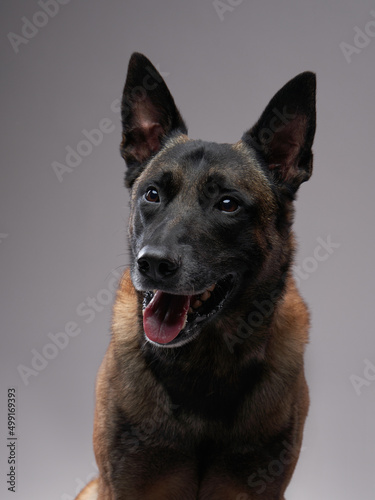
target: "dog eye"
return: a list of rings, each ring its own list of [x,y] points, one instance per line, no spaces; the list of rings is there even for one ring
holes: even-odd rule
[[[145,194],[145,199],[149,202],[155,203],[159,203],[160,201],[159,195],[157,190],[154,188],[148,188],[147,192]]]
[[[231,198],[224,198],[217,204],[217,208],[223,212],[229,213],[233,213],[234,212],[239,208],[239,204],[235,199]]]

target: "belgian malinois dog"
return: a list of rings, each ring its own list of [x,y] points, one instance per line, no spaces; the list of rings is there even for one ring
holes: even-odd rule
[[[129,224],[130,266],[121,280],[115,301],[111,340],[97,379],[94,448],[100,476],[81,492],[78,500],[282,500],[298,459],[309,402],[303,358],[308,337],[309,313],[296,288],[291,271],[295,245],[292,231],[293,203],[300,184],[310,178],[312,171],[312,146],[315,130],[315,75],[310,72],[299,74],[275,95],[255,125],[235,144],[222,144],[188,139],[186,126],[161,75],[146,57],[136,52],[131,58],[122,100],[123,135],[121,152],[127,166],[125,184],[130,190],[131,211]]]

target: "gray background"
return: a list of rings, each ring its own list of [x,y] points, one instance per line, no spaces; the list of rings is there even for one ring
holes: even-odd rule
[[[306,368],[312,401],[300,460],[287,495],[288,500],[373,500],[375,491],[374,450],[375,372],[365,369],[365,359],[375,364],[374,316],[374,244],[375,170],[373,164],[375,101],[375,22],[374,3],[366,0],[222,1],[230,8],[220,17],[212,0],[70,1],[15,52],[7,36],[11,32],[22,35],[23,17],[31,20],[41,8],[36,1],[2,0],[0,10],[2,126],[1,139],[0,228],[1,337],[0,498],[69,500],[95,471],[91,440],[94,402],[94,379],[109,339],[112,270],[122,271],[128,261],[126,237],[128,196],[123,186],[124,165],[119,155],[120,125],[116,99],[120,97],[131,52],[144,52],[162,72],[190,128],[190,137],[233,143],[252,125],[275,92],[292,77],[306,69],[318,73],[318,121],[313,178],[300,189],[295,226],[299,247],[296,264],[300,266],[300,288],[312,311],[311,341],[306,354]],[[7,452],[6,400],[8,387],[17,386],[17,494],[8,493],[5,483]],[[85,138],[82,131],[96,129],[104,118],[111,120],[113,130],[59,182],[51,163],[65,163],[67,145],[74,149]],[[68,322],[75,322],[82,331],[24,383],[19,373],[20,364],[31,369],[34,348],[40,354]],[[348,62],[340,45],[344,41],[355,49]],[[320,240],[334,242],[331,253],[322,252]],[[364,39],[355,34],[367,27],[371,35]],[[90,297],[98,300],[97,312],[89,305]],[[36,22],[43,25],[44,17],[37,14]]]

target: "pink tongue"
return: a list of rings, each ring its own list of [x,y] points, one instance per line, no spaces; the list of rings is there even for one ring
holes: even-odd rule
[[[184,327],[190,303],[191,296],[175,295],[168,294],[161,291],[157,291],[153,298],[144,311],[143,319],[143,323],[145,334],[150,340],[160,344],[167,344],[177,337],[179,333]]]

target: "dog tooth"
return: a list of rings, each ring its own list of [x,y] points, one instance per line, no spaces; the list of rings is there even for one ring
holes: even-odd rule
[[[188,312],[189,314],[193,313],[193,311],[192,307],[189,307]]]
[[[202,304],[203,303],[199,300],[196,300],[192,305],[192,306],[194,309],[199,308]]]
[[[207,291],[212,292],[216,286],[216,284],[211,285],[208,289],[207,287]]]
[[[186,314],[183,326],[184,329],[187,323],[187,316]]]
[[[209,297],[210,299],[211,293],[209,290],[207,290],[201,295],[200,300],[202,301],[206,301]]]

